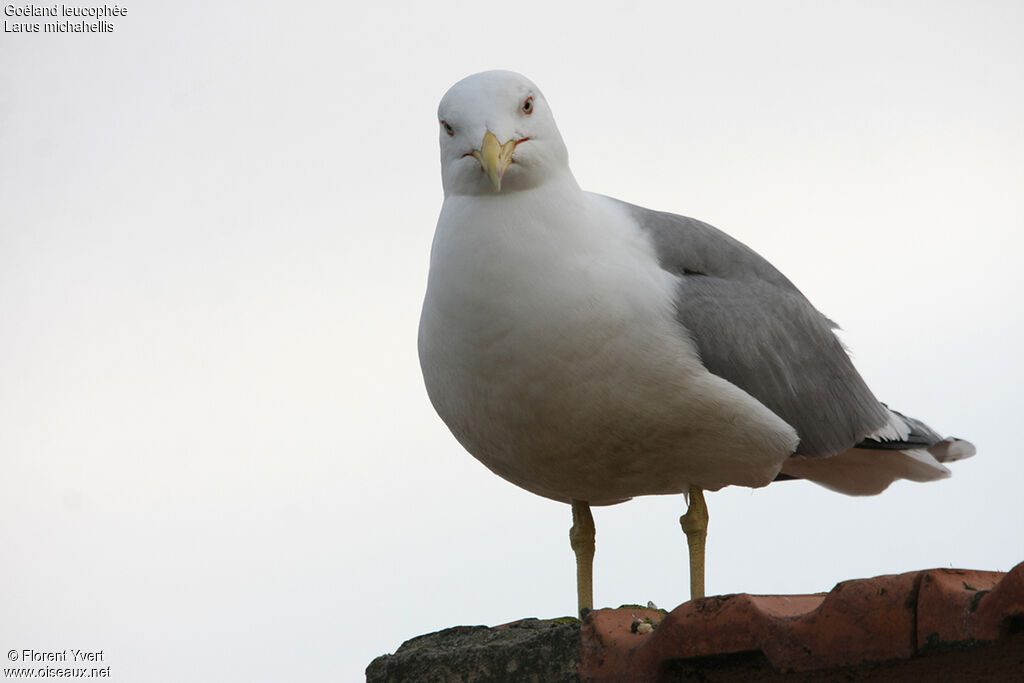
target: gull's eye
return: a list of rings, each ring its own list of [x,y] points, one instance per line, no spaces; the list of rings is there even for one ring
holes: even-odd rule
[[[523,113],[527,115],[531,115],[533,111],[534,107],[533,102],[533,96],[529,96],[524,102],[521,109]]]
[[[444,120],[439,121],[446,132],[450,136],[454,136],[455,131],[453,127],[448,123]]]

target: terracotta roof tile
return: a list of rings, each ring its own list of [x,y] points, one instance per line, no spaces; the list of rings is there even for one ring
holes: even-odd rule
[[[812,671],[911,658],[921,654],[955,650],[1005,638],[1024,630],[1024,562],[1007,573],[946,569],[937,569],[842,582],[827,594],[780,596],[726,595],[688,602],[669,613],[643,609],[598,610],[589,614],[582,624],[580,675],[585,680],[656,680],[667,667],[678,661],[758,653],[777,671]],[[634,633],[630,626],[639,618],[659,622],[650,634]]]
[[[977,640],[997,640],[991,628],[982,627],[982,638],[976,634],[977,618],[976,611],[982,599],[990,596],[992,589],[1001,584],[1006,575],[994,572],[946,569],[922,572],[917,597],[917,614],[916,645],[922,651],[947,649],[957,643],[968,643]],[[992,626],[998,629],[998,625],[993,622]],[[982,622],[993,621],[984,618]]]

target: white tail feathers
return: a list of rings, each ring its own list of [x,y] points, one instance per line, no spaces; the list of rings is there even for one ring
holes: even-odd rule
[[[880,493],[896,480],[903,479],[919,482],[933,481],[949,477],[951,473],[928,449],[888,450],[854,448],[832,457],[824,458],[791,457],[783,464],[782,473],[811,481],[832,490],[849,495],[874,495]],[[958,459],[973,454],[973,445],[972,453],[951,458]],[[941,454],[947,456],[950,449],[945,449]],[[948,443],[943,441],[930,448]]]
[[[952,437],[949,437],[936,443],[928,449],[929,453],[941,463],[952,462],[970,457],[976,454],[976,447],[970,442]]]

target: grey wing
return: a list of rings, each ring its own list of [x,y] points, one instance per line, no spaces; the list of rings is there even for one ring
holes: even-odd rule
[[[824,457],[841,453],[888,424],[889,411],[876,399],[855,368],[834,331],[836,325],[816,309],[787,278],[754,251],[714,227],[690,218],[654,211],[623,203],[652,240],[663,268],[679,276],[676,318],[690,333],[708,370],[745,390],[794,427],[801,440],[796,452],[801,455]]]

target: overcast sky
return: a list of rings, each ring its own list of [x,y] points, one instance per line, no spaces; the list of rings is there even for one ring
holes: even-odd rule
[[[429,406],[414,343],[432,233],[441,202],[435,106],[447,87],[467,74],[496,67],[521,71],[541,87],[554,110],[581,186],[643,205],[702,218],[752,246],[787,274],[821,310],[841,324],[856,363],[880,399],[942,431],[974,440],[980,453],[939,484],[897,483],[881,496],[854,500],[799,481],[709,494],[708,593],[825,592],[840,580],[942,566],[1006,571],[1024,559],[1023,462],[1019,440],[1024,329],[1021,204],[1024,185],[1024,6],[1020,2],[692,3],[422,3],[129,2],[111,32],[87,34],[4,33],[0,41],[0,569],[0,651],[103,650],[114,681],[358,681],[370,660],[416,635],[451,626],[566,615],[576,609],[569,509],[501,481],[461,449]],[[678,604],[688,597],[680,495],[596,509],[595,602]]]

